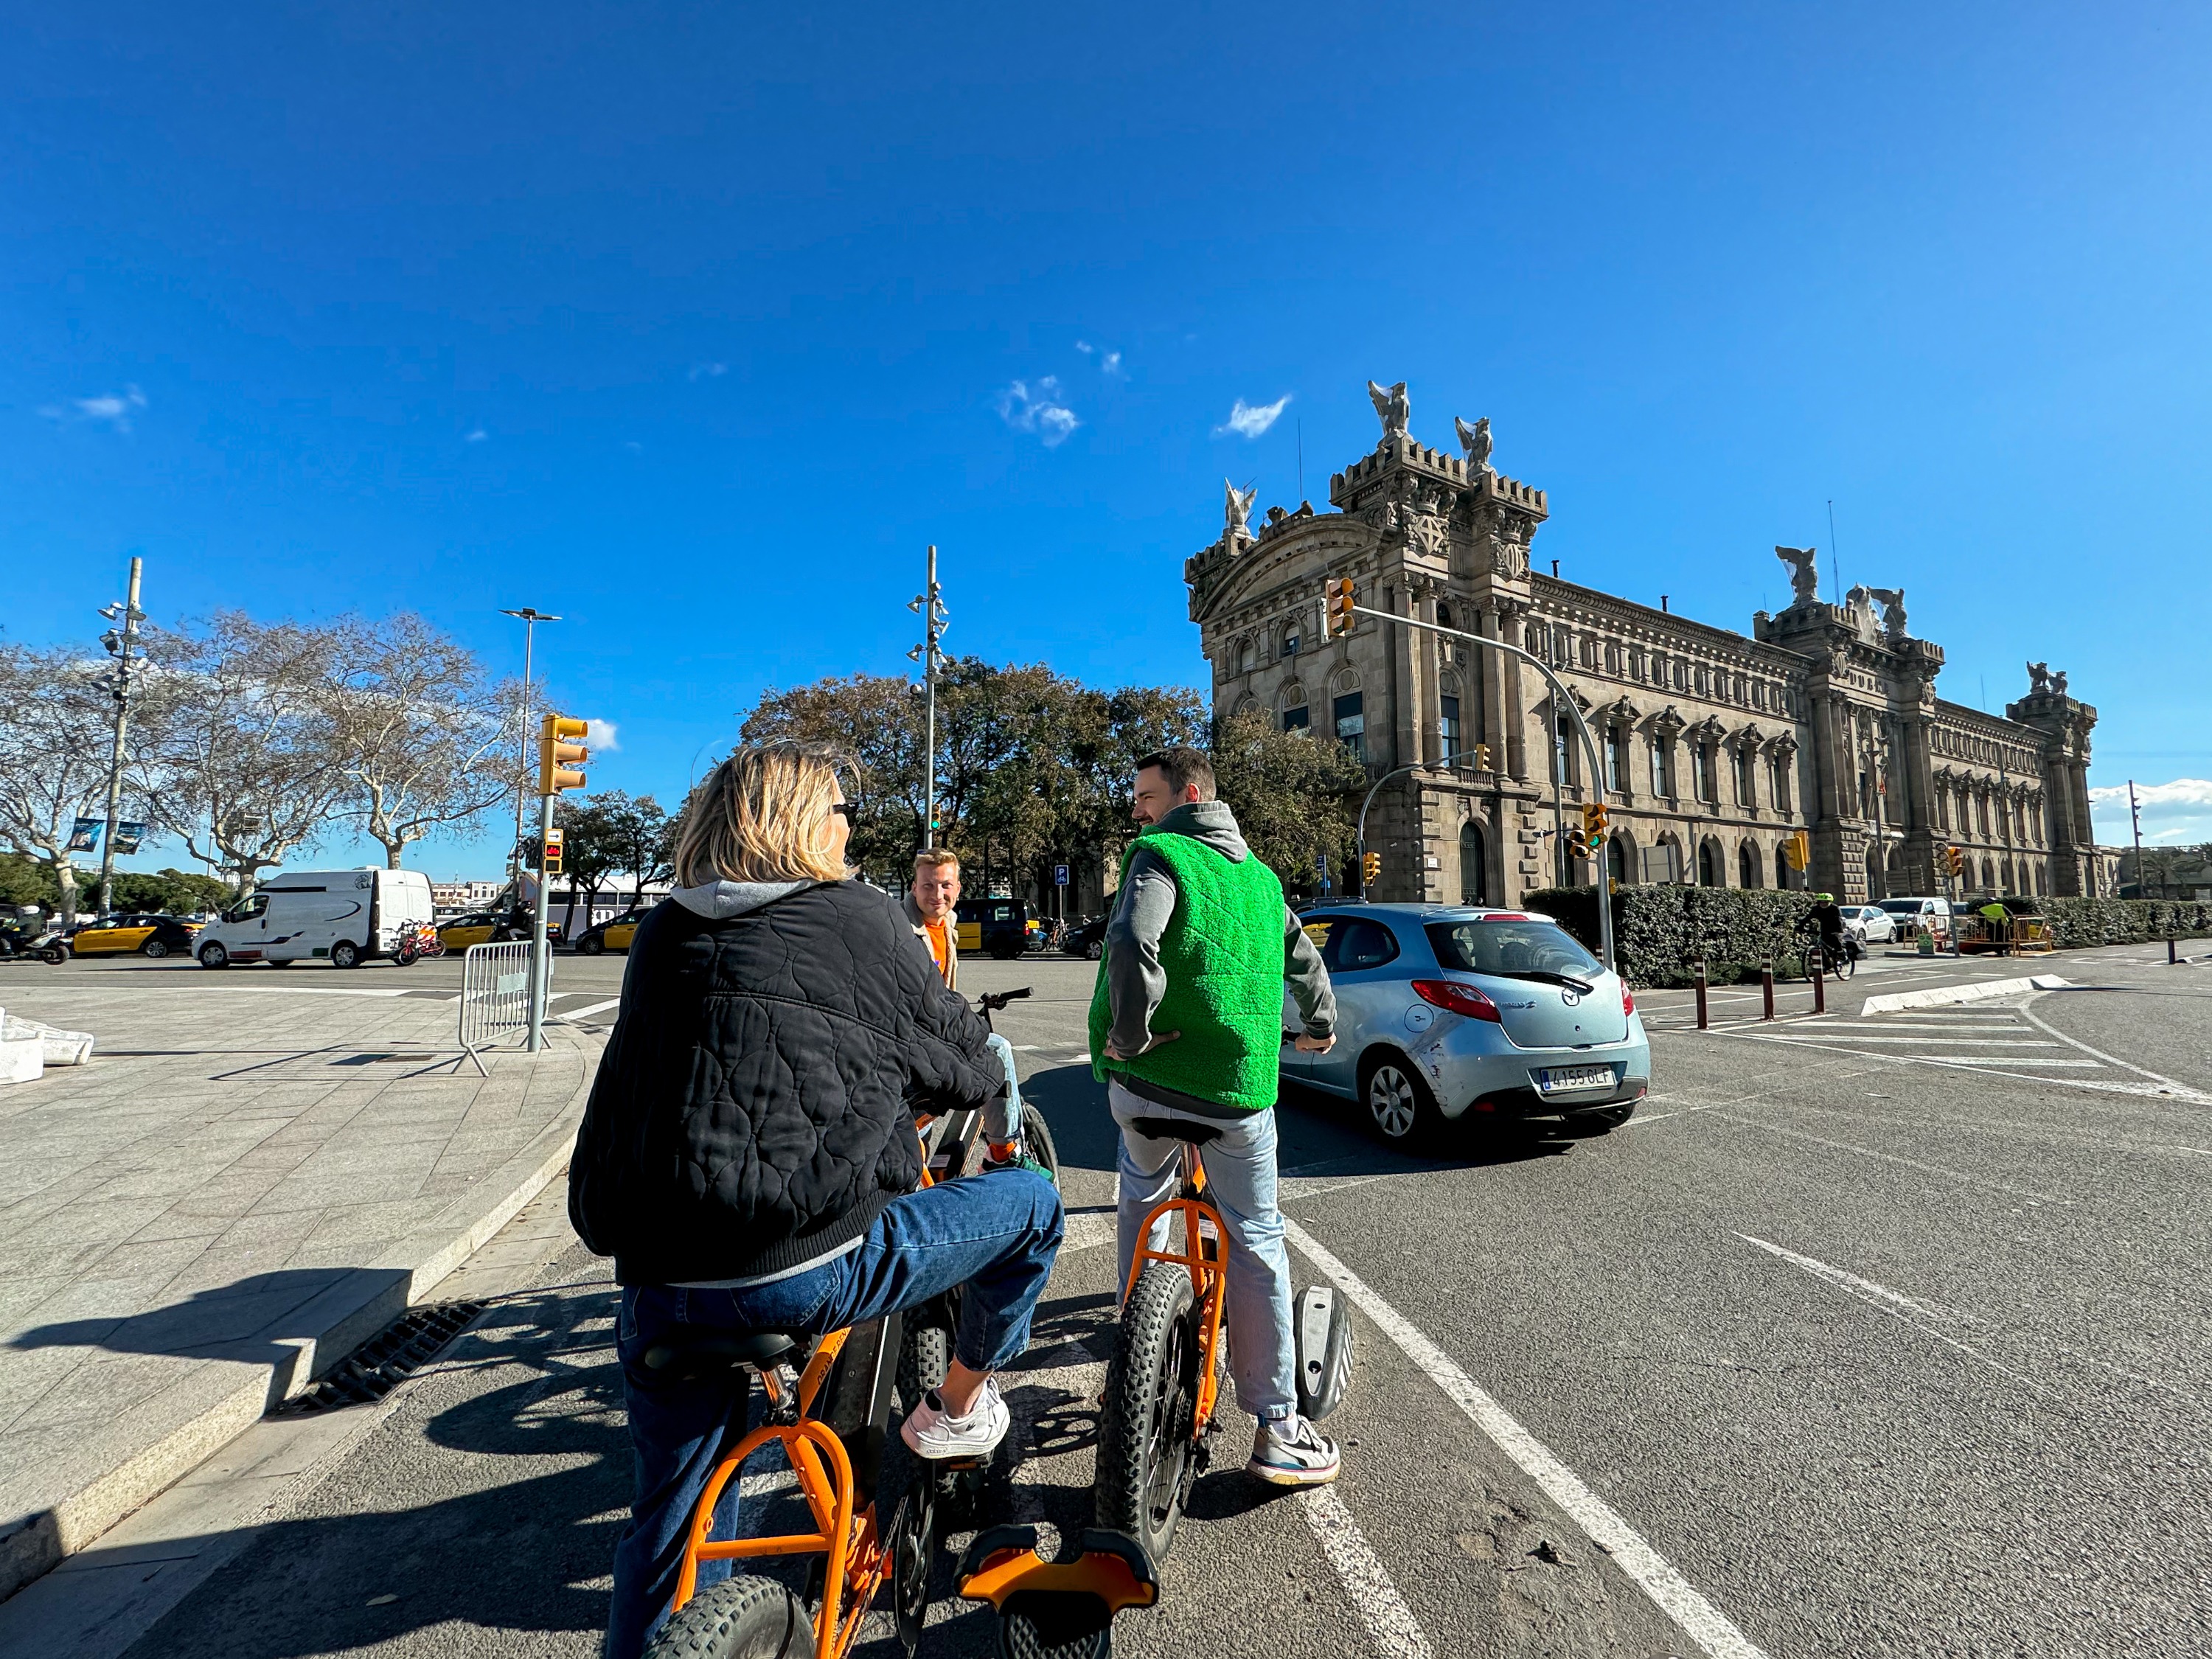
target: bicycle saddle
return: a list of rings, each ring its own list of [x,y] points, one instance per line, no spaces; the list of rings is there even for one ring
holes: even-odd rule
[[[696,1329],[650,1346],[641,1356],[642,1367],[657,1379],[675,1382],[696,1382],[725,1375],[739,1367],[771,1365],[797,1352],[813,1340],[811,1334],[775,1330],[733,1331]]]
[[[1173,1120],[1147,1117],[1130,1119],[1130,1127],[1139,1133],[1151,1139],[1174,1139],[1200,1146],[1218,1137],[1222,1132],[1221,1127],[1179,1119]]]

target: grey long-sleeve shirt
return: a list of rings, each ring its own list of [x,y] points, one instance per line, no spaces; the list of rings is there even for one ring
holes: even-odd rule
[[[1129,865],[1105,934],[1104,954],[1112,1017],[1109,1040],[1122,1053],[1135,1053],[1150,1042],[1152,1020],[1165,995],[1166,981],[1158,951],[1178,896],[1173,873],[1163,860],[1141,849]],[[1286,904],[1284,910],[1285,977],[1308,1036],[1326,1037],[1334,1031],[1337,1007],[1327,971],[1310,940]],[[1218,800],[1179,805],[1162,820],[1158,828],[1190,836],[1237,863],[1251,856],[1229,806]]]

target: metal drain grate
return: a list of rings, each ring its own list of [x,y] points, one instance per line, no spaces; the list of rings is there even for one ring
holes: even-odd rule
[[[479,1300],[423,1304],[410,1310],[367,1341],[307,1390],[275,1408],[272,1416],[306,1415],[338,1407],[370,1403],[383,1398],[439,1352],[489,1305]]]

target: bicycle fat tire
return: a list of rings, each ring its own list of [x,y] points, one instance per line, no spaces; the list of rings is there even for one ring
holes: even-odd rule
[[[1060,1166],[1056,1147],[1048,1124],[1041,1110],[1025,1101],[1022,1109],[1021,1132],[1024,1150],[1027,1155],[1048,1170],[1057,1186]]]
[[[904,1333],[896,1378],[896,1386],[902,1414],[910,1413],[921,1402],[924,1394],[941,1386],[948,1372],[952,1355],[952,1333],[940,1325],[919,1323],[927,1316],[924,1310],[915,1310]]]
[[[742,1575],[708,1587],[668,1620],[646,1650],[645,1659],[797,1659],[814,1653],[813,1626],[805,1607],[780,1582],[759,1577]]]
[[[1139,1539],[1156,1563],[1164,1561],[1197,1474],[1198,1456],[1194,1423],[1200,1367],[1199,1314],[1189,1273],[1182,1267],[1156,1261],[1145,1266],[1122,1312],[1115,1353],[1108,1370],[1100,1419],[1094,1504],[1097,1526]]]

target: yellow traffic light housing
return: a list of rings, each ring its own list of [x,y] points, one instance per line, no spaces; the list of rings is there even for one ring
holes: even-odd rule
[[[1793,834],[1784,845],[1785,860],[1790,868],[1802,872],[1809,866],[1809,840],[1807,832],[1801,830]]]
[[[1492,773],[1495,769],[1491,745],[1479,743],[1474,746],[1473,752],[1474,770]]]
[[[1580,827],[1569,827],[1565,833],[1565,848],[1570,858],[1579,860],[1590,857],[1590,847],[1584,832]]]
[[[1583,839],[1588,845],[1595,846],[1606,838],[1609,823],[1607,808],[1601,800],[1583,804]]]
[[[1962,848],[1954,845],[1946,848],[1946,863],[1948,874],[1954,877],[1962,876],[1965,871],[1965,856]]]
[[[1352,633],[1356,625],[1354,585],[1350,578],[1332,578],[1324,581],[1324,600],[1328,635],[1340,638]]]
[[[583,772],[568,769],[588,761],[588,750],[579,743],[563,739],[580,739],[586,734],[587,721],[550,714],[544,718],[541,732],[539,782],[541,796],[550,796],[568,789],[583,788],[587,781]]]
[[[1382,871],[1382,860],[1379,853],[1369,852],[1364,856],[1362,867],[1363,885],[1371,885],[1378,880]]]
[[[556,827],[547,830],[543,847],[540,866],[543,873],[549,876],[562,873],[564,833],[562,829]]]

